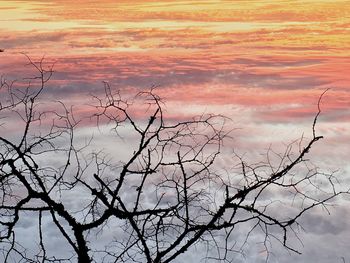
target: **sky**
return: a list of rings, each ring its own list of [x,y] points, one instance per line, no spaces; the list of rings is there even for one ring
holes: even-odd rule
[[[340,177],[350,177],[349,151],[350,133],[350,2],[340,0],[276,0],[272,1],[252,0],[223,1],[217,0],[187,1],[126,0],[112,1],[103,0],[97,1],[68,0],[8,1],[0,0],[0,48],[6,50],[0,54],[0,74],[9,79],[18,79],[32,74],[23,52],[35,60],[45,57],[45,64],[55,63],[53,76],[45,93],[48,99],[59,99],[68,104],[80,105],[78,111],[84,112],[84,105],[91,94],[103,95],[103,81],[107,81],[114,89],[119,89],[126,95],[153,87],[166,103],[167,114],[172,118],[181,119],[205,112],[223,114],[231,118],[233,127],[239,128],[233,132],[235,150],[252,154],[265,151],[270,144],[278,147],[281,143],[298,138],[303,134],[310,137],[313,117],[317,111],[317,101],[322,92],[329,88],[321,103],[322,112],[316,130],[326,138],[314,149],[315,162],[330,170],[337,170]],[[322,218],[322,226],[316,227],[316,214],[305,218],[305,233],[300,234],[304,242],[303,256],[285,255],[276,262],[342,262],[341,256],[350,263],[350,254],[346,246],[350,241],[350,224],[345,219],[350,212],[346,205],[338,205],[330,217]]]

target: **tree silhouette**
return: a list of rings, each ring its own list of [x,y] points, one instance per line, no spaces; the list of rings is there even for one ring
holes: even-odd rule
[[[323,137],[316,135],[316,124],[320,111],[319,107],[312,126],[312,136],[308,141],[304,138],[288,144],[284,152],[280,153],[268,150],[265,160],[255,164],[248,164],[246,160],[237,154],[232,157],[232,167],[222,167],[217,162],[225,146],[224,141],[230,139],[230,133],[226,131],[226,117],[218,115],[202,115],[186,121],[175,122],[164,117],[162,100],[152,91],[140,92],[131,100],[124,100],[118,92],[113,92],[108,83],[104,83],[105,94],[103,98],[95,96],[94,110],[89,122],[76,119],[71,110],[62,103],[56,102],[49,106],[40,98],[53,72],[51,67],[45,68],[42,60],[38,62],[27,59],[39,74],[29,80],[29,86],[15,88],[15,84],[1,78],[0,121],[0,188],[0,237],[3,262],[172,262],[187,252],[203,249],[207,260],[231,261],[236,253],[241,253],[251,234],[256,231],[263,233],[262,241],[268,253],[270,239],[277,240],[288,250],[300,253],[288,243],[288,235],[296,235],[297,222],[303,214],[318,206],[327,207],[328,201],[344,192],[337,189],[337,182],[333,175],[320,172],[308,159],[312,146]],[[116,136],[108,143],[118,150],[121,140],[128,140],[120,133],[124,129],[133,138],[122,160],[116,160],[114,155],[94,146],[94,137],[82,144],[75,140],[81,126],[89,126],[93,123],[100,128],[112,125]],[[29,217],[37,223],[37,233],[33,233],[33,239],[38,240],[36,251],[30,251],[20,237],[17,227],[21,220]],[[50,229],[57,229],[72,252],[67,256],[59,256],[50,246],[50,240],[45,233]],[[137,110],[144,112],[141,117]],[[278,200],[283,196],[287,201]]]

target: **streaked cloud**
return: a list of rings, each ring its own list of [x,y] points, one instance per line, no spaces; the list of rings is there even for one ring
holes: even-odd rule
[[[156,91],[166,102],[166,114],[170,120],[184,119],[195,114],[212,112],[224,114],[232,118],[232,126],[240,128],[234,132],[235,141],[232,147],[256,156],[259,148],[263,153],[270,144],[300,137],[303,132],[309,135],[319,96],[326,89],[331,88],[324,97],[321,105],[322,113],[316,130],[325,137],[323,145],[315,147],[314,156],[318,164],[335,169],[341,167],[340,175],[350,171],[348,160],[349,153],[350,93],[350,6],[347,0],[285,0],[272,1],[252,0],[248,1],[208,0],[193,1],[157,0],[97,0],[36,0],[8,1],[0,0],[0,47],[6,50],[0,54],[0,74],[9,79],[18,79],[18,85],[26,85],[27,81],[20,79],[36,73],[27,64],[26,58],[20,53],[24,52],[37,61],[44,56],[47,64],[55,63],[55,72],[44,95],[46,100],[61,100],[73,105],[77,116],[87,116],[90,112],[91,94],[103,96],[103,81],[108,81],[114,89],[120,89],[124,95],[157,86]],[[320,215],[316,213],[305,219],[304,223],[311,235],[306,235],[305,257],[289,257],[282,253],[277,262],[309,262],[319,252],[318,262],[341,262],[340,256],[348,251],[342,247],[342,230],[347,234],[350,228],[343,219],[350,213],[345,208],[337,211],[334,217],[324,218],[315,225],[315,221]],[[248,261],[255,262],[263,257],[258,250],[248,256]],[[311,251],[316,238],[322,251]],[[22,229],[33,227],[23,222]],[[334,257],[326,259],[327,253]],[[97,138],[102,143],[107,143],[101,138]],[[226,165],[233,161],[228,159]]]

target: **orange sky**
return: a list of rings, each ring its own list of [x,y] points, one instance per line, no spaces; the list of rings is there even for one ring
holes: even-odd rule
[[[259,118],[265,117],[270,121],[274,115],[277,121],[283,121],[284,117],[301,117],[313,114],[318,95],[326,88],[331,88],[325,106],[332,121],[349,119],[350,89],[350,6],[347,1],[331,0],[327,1],[305,0],[262,1],[258,0],[244,1],[220,1],[216,0],[196,1],[106,1],[61,0],[55,1],[0,1],[0,47],[7,50],[0,56],[0,64],[5,72],[12,72],[15,64],[26,64],[19,53],[24,52],[33,57],[46,56],[49,61],[56,61],[55,92],[64,93],[69,89],[74,96],[96,91],[102,81],[108,81],[120,89],[141,88],[159,85],[159,93],[163,96],[172,95],[169,100],[200,105],[238,105],[259,111]]]

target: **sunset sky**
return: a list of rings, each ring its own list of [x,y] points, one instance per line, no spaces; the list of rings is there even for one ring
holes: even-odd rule
[[[103,93],[103,81],[109,82],[113,88],[118,89],[127,94],[156,86],[157,93],[165,100],[168,114],[174,118],[184,118],[205,112],[220,113],[232,118],[232,125],[240,129],[233,133],[237,149],[243,152],[254,150],[263,152],[271,144],[286,142],[304,135],[310,136],[313,117],[317,111],[317,102],[321,93],[330,87],[322,102],[322,114],[319,120],[318,132],[326,137],[315,149],[315,159],[329,169],[338,170],[339,175],[350,177],[350,0],[275,0],[271,1],[253,0],[212,0],[190,1],[123,0],[113,1],[70,0],[6,1],[0,0],[0,48],[5,50],[0,56],[0,74],[8,79],[20,79],[32,73],[23,52],[35,60],[44,57],[47,63],[55,63],[53,77],[44,96],[61,100],[69,104],[81,105],[77,110],[83,111],[84,103],[91,94],[99,95]],[[350,253],[347,247],[350,241],[350,209],[342,206],[331,215],[322,221],[322,230],[313,226],[312,216],[305,219],[305,244],[303,256],[293,255],[278,262],[341,262],[343,256],[350,263]]]

